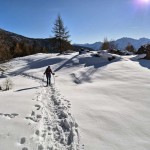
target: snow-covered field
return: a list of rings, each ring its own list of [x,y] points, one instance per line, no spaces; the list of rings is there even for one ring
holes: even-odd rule
[[[0,150],[76,150],[80,149],[91,150],[148,150],[150,147],[150,67],[150,61],[146,60],[137,60],[138,56],[116,56],[115,60],[109,62],[105,57],[91,57],[91,54],[78,55],[78,53],[74,53],[69,55],[45,54],[38,54],[14,59],[7,63],[0,65],[5,71],[3,77],[8,76],[13,83],[12,89],[8,91],[0,91]],[[52,77],[52,86],[48,87],[45,87],[45,80],[43,73],[48,65],[51,65],[52,70],[55,72],[55,77]],[[0,85],[4,84],[5,78],[0,78]]]

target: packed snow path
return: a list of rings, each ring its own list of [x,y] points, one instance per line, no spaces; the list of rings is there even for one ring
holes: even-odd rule
[[[61,150],[77,150],[79,149],[79,145],[78,126],[71,115],[69,111],[70,105],[69,101],[62,98],[59,92],[53,86],[49,87],[43,87],[39,92],[36,99],[35,100],[39,103],[35,106],[37,110],[36,112],[32,111],[31,116],[26,118],[32,120],[30,121],[38,122],[38,126],[36,130],[35,129],[35,134],[34,139],[39,143],[37,149],[40,150],[56,150],[54,149]],[[40,111],[39,114],[38,113],[37,115],[38,111]]]

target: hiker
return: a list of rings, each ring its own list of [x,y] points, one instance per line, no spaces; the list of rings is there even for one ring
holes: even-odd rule
[[[50,66],[48,66],[45,71],[44,74],[46,74],[47,82],[47,86],[51,84],[51,74],[53,74],[54,76],[54,74],[51,69]]]

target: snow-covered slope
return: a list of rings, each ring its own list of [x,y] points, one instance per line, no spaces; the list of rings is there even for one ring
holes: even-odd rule
[[[14,86],[12,90],[8,91],[0,92],[0,112],[1,114],[0,119],[1,123],[0,128],[1,133],[0,142],[0,149],[11,150],[17,149],[32,150],[62,149],[63,150],[67,149],[104,150],[147,150],[150,146],[150,102],[149,98],[150,84],[150,61],[146,60],[136,60],[141,57],[133,56],[123,56],[125,57],[114,55],[118,58],[110,62],[105,57],[91,57],[91,54],[78,55],[78,53],[74,53],[69,55],[45,54],[39,54],[15,59],[8,63],[3,65],[3,68],[9,68],[5,74],[9,76],[14,82]],[[52,78],[53,87],[43,87],[43,73],[47,65],[51,65],[53,71],[55,71],[55,78]],[[0,79],[0,84],[1,84],[3,79]]]
[[[76,150],[80,149],[80,139],[78,129],[78,125],[75,120],[71,113],[70,109],[71,105],[69,100],[66,100],[63,96],[55,86],[54,81],[52,83],[54,84],[49,87],[45,87],[45,83],[43,73],[45,70],[47,65],[52,64],[59,64],[63,59],[56,56],[52,57],[51,55],[38,54],[21,58],[17,58],[7,63],[0,66],[5,71],[2,77],[8,76],[13,83],[13,88],[8,91],[0,91],[0,130],[1,135],[0,138],[0,150],[61,150]],[[5,78],[0,78],[0,84],[4,89],[5,83]]]

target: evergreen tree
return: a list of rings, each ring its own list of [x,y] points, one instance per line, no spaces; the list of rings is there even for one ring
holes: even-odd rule
[[[70,37],[69,32],[65,26],[64,28],[64,24],[62,19],[60,15],[59,14],[54,24],[53,30],[52,30],[54,34],[55,39],[58,40],[58,44],[59,42],[58,47],[61,54],[62,52],[64,49],[63,50],[64,44],[63,46],[64,42],[69,42],[68,39]]]

